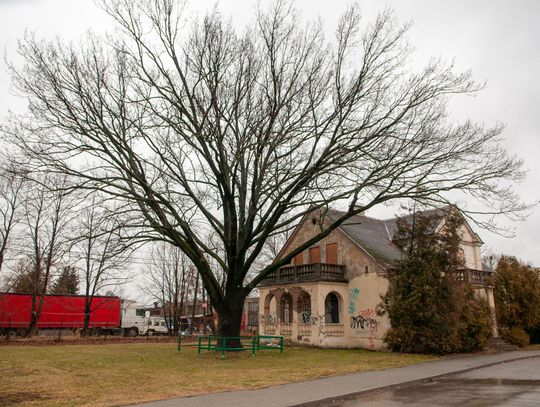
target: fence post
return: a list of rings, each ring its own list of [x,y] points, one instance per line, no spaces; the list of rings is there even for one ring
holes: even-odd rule
[[[178,346],[177,348],[179,353],[181,350],[181,335],[178,335]]]
[[[224,358],[225,350],[225,337],[221,337],[221,356],[222,360]]]
[[[284,352],[283,351],[284,342],[284,338],[282,335],[280,338],[280,353]]]

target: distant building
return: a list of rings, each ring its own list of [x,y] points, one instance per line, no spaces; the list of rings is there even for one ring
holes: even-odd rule
[[[358,347],[376,349],[384,348],[383,338],[390,325],[388,318],[377,316],[376,308],[389,286],[388,272],[403,255],[400,248],[393,241],[396,225],[396,219],[381,220],[362,215],[357,215],[346,221],[328,236],[294,258],[291,264],[272,273],[259,284],[259,307],[261,311],[258,330],[264,334],[278,334],[295,341],[326,347]],[[494,312],[493,288],[489,283],[492,271],[483,266],[480,255],[481,239],[465,220],[461,228],[462,240],[460,245],[465,267],[457,273],[456,278],[469,281],[478,295],[486,299]],[[282,249],[281,257],[318,233],[320,226],[316,217],[306,214]],[[443,209],[431,211],[438,223],[433,233],[439,233],[443,229],[447,212]],[[329,210],[323,222],[331,222],[342,215],[339,211]],[[494,333],[496,327],[494,318]]]

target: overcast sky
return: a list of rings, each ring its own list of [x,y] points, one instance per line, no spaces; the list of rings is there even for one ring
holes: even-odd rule
[[[527,1],[464,1],[402,0],[391,1],[365,0],[360,2],[365,21],[369,21],[387,5],[393,9],[400,22],[413,21],[409,35],[410,41],[416,48],[415,60],[420,64],[432,56],[454,61],[459,70],[471,69],[475,80],[487,82],[487,86],[477,97],[460,100],[452,104],[453,115],[460,119],[467,117],[491,125],[500,122],[505,123],[504,144],[509,151],[524,159],[528,173],[527,180],[517,187],[524,201],[531,202],[540,200],[540,138],[538,134],[540,127],[540,1],[533,0]],[[95,6],[92,0],[0,0],[0,44],[8,59],[16,62],[16,43],[26,30],[36,31],[38,36],[50,38],[57,36],[68,41],[78,41],[86,30],[90,30],[102,33],[113,28],[109,18]],[[539,241],[540,209],[536,208],[525,222],[510,224],[501,219],[502,224],[515,228],[515,238],[508,239],[482,230],[478,231],[485,243],[485,247],[499,253],[513,254],[525,261],[540,266],[540,245]],[[252,18],[256,0],[228,0],[216,1],[191,1],[192,12],[203,11],[215,4],[226,14],[232,14],[234,22],[240,24]],[[296,3],[297,7],[307,19],[319,18],[331,28],[348,2],[304,0]],[[0,62],[0,121],[10,111],[23,112],[26,107],[25,101],[14,96],[10,89],[10,80],[3,58]],[[374,216],[387,217],[392,215],[388,208],[378,208],[369,213]]]

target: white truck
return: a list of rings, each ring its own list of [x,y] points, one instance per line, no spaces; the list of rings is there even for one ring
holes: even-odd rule
[[[121,315],[121,327],[126,336],[150,335],[167,334],[168,331],[165,319],[162,317],[150,316],[150,312],[145,309],[143,305],[138,304],[134,301],[124,300],[122,304]]]

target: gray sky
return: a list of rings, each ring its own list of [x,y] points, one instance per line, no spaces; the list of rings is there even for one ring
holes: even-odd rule
[[[365,0],[360,2],[366,22],[387,5],[393,8],[400,22],[414,21],[409,34],[410,41],[416,48],[415,61],[420,65],[432,56],[454,61],[459,70],[471,69],[475,79],[481,82],[487,81],[487,86],[477,97],[455,100],[451,106],[456,119],[468,118],[491,125],[501,122],[506,124],[503,143],[510,152],[524,159],[528,173],[527,180],[516,188],[526,202],[540,201],[540,135],[540,23],[540,1],[531,0],[527,1],[465,1],[401,0],[389,1]],[[16,43],[26,30],[36,31],[39,37],[53,38],[57,36],[64,40],[77,42],[87,30],[103,32],[112,28],[109,18],[95,6],[92,0],[0,0],[0,44],[8,59],[16,62]],[[535,209],[527,221],[511,224],[501,218],[500,223],[515,229],[515,237],[510,240],[483,230],[478,231],[485,243],[485,247],[499,253],[513,254],[524,260],[540,266],[540,245],[538,239],[540,223],[540,209]],[[320,18],[330,29],[349,2],[320,0],[300,0],[295,4],[307,19]],[[232,14],[234,22],[239,24],[251,18],[256,0],[200,0],[191,2],[192,12],[204,11],[216,3],[225,14]],[[14,96],[10,90],[10,80],[3,58],[0,62],[0,120],[11,110],[24,113],[26,106],[24,100]],[[388,208],[378,208],[370,212],[371,216],[390,217],[393,211]]]

